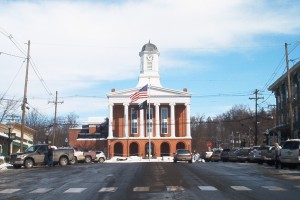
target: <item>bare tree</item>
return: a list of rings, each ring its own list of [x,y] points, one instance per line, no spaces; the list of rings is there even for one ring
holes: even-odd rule
[[[48,117],[46,115],[39,113],[37,109],[31,109],[26,116],[25,119],[26,126],[27,126],[35,130],[36,132],[34,136],[34,143],[42,143],[46,141],[46,132],[50,131],[49,130],[50,121]]]
[[[4,121],[4,119],[15,114],[13,113],[16,113],[16,109],[17,109],[19,105],[17,104],[20,102],[14,99],[15,98],[11,99],[5,98],[5,96],[0,94],[0,123]]]

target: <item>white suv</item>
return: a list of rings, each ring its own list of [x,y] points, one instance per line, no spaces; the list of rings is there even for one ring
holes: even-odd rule
[[[282,167],[287,166],[290,168],[296,168],[299,164],[300,166],[300,139],[289,139],[291,140],[287,140],[282,147],[282,148],[280,152],[280,159],[281,165]]]

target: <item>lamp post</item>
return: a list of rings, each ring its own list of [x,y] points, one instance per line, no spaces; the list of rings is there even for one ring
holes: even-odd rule
[[[46,144],[49,144],[49,135],[52,130],[53,125],[48,125],[50,126],[47,126],[45,133],[46,138],[45,141]]]
[[[12,136],[11,129],[13,128],[13,124],[9,121],[10,122],[6,122],[8,123],[6,124],[8,128],[8,155],[10,158],[11,150],[11,146]]]
[[[67,148],[68,144],[68,138],[65,138],[65,145]]]

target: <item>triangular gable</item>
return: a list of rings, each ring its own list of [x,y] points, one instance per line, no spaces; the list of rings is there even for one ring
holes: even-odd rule
[[[175,90],[161,87],[151,86],[149,90],[148,95],[155,97],[177,97],[175,96],[182,97],[191,97],[191,93],[188,92]],[[109,98],[113,98],[115,97],[119,98],[122,97],[126,98],[130,96],[132,94],[138,91],[141,88],[133,88],[129,89],[123,90],[107,93],[107,97]]]

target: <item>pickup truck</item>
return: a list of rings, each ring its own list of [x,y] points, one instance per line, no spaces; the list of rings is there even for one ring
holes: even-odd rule
[[[23,166],[26,168],[31,168],[36,165],[46,165],[47,163],[48,144],[38,144],[32,146],[28,148],[23,152],[12,154],[11,155],[10,160],[10,164],[11,164],[16,168],[20,168]],[[74,155],[74,151],[69,149],[55,149],[53,152],[53,161],[54,165],[57,164],[61,166],[65,166],[73,159]]]

